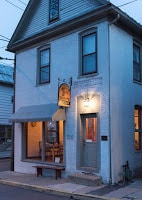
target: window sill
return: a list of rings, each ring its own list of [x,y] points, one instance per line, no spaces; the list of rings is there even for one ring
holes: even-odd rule
[[[93,73],[91,74],[84,75],[80,75],[79,74],[78,79],[84,78],[88,78],[91,77],[96,76],[99,74],[97,73]]]
[[[39,83],[35,86],[38,87],[45,86],[50,84],[50,82],[46,82],[44,83]]]
[[[137,81],[133,80],[133,83],[137,84],[142,85],[142,82]]]
[[[49,165],[61,166],[65,166],[65,164],[63,163],[50,162],[38,160],[28,159],[22,159],[21,162],[33,163],[36,164],[34,163],[39,164],[43,164],[46,165],[44,164]]]
[[[49,20],[49,25],[50,25],[60,20],[60,18],[56,18],[56,19]]]

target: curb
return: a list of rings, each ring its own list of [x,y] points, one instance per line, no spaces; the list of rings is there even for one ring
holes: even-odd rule
[[[44,188],[40,186],[31,185],[23,183],[22,183],[11,181],[0,179],[0,183],[3,184],[16,187],[20,187],[20,188],[32,190],[32,191],[43,192],[54,195],[69,197],[73,199],[80,200],[90,200],[94,199],[99,200],[120,200],[117,198],[113,198],[101,196],[89,194],[74,193],[60,190],[57,190],[49,188]]]

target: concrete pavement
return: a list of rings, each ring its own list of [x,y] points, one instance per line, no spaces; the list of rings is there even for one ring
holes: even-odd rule
[[[126,200],[130,199],[131,200],[135,199],[136,200],[142,200],[142,180],[140,179],[135,180],[132,182],[128,184],[124,185],[119,185],[118,187],[114,186],[104,185],[93,187],[76,184],[70,182],[68,178],[55,179],[55,177],[47,177],[41,176],[37,177],[36,174],[26,174],[18,173],[10,171],[3,171],[5,172],[0,172],[0,183],[29,189],[37,191],[60,195],[63,196],[67,196],[73,199],[82,199],[89,200],[94,199],[98,200],[102,199],[109,200],[116,200],[121,199]]]
[[[90,193],[90,192],[103,187],[104,186],[96,187],[90,187],[82,185],[80,185],[69,182],[69,179],[65,178],[57,179],[56,181],[55,177],[48,177],[40,176],[38,177],[34,174],[26,174],[18,173],[10,171],[3,171],[5,172],[0,172],[0,183],[29,189],[42,192],[46,192],[50,194],[55,194],[63,196],[67,196],[73,199],[82,199],[86,200],[97,199],[110,199],[115,200],[118,198],[103,197],[96,195]]]
[[[55,179],[55,177],[49,177],[41,176],[37,177],[36,174],[30,174],[18,173],[11,171],[4,171],[0,172],[0,183],[29,189],[37,191],[60,195],[63,196],[67,196],[73,199],[80,199],[89,200],[93,199],[98,200],[102,199],[109,200],[119,200],[117,199],[126,200],[142,200],[142,179],[133,180],[133,182],[124,184],[125,185],[106,185],[102,184],[101,186],[97,186],[93,187],[81,185],[81,183],[79,184],[75,184],[71,182],[68,178]],[[0,157],[1,159],[10,157],[10,153],[6,152],[0,152]]]

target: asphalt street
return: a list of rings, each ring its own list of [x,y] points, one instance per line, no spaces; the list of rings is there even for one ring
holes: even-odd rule
[[[71,200],[71,198],[60,196],[50,195],[46,193],[42,192],[31,191],[31,190],[15,187],[1,184],[0,184],[0,199],[3,200],[32,200],[30,199],[39,200],[69,200],[69,199]]]

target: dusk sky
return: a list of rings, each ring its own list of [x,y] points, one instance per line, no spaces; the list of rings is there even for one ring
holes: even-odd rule
[[[29,0],[0,0],[0,22],[1,26],[0,33],[0,57],[7,58],[14,58],[14,54],[10,53],[6,51],[5,50],[8,43],[8,39],[10,39],[18,23]],[[117,6],[133,18],[138,22],[142,24],[142,0],[111,0],[111,2]],[[13,66],[13,61],[0,60],[0,64],[9,64],[9,65]]]

